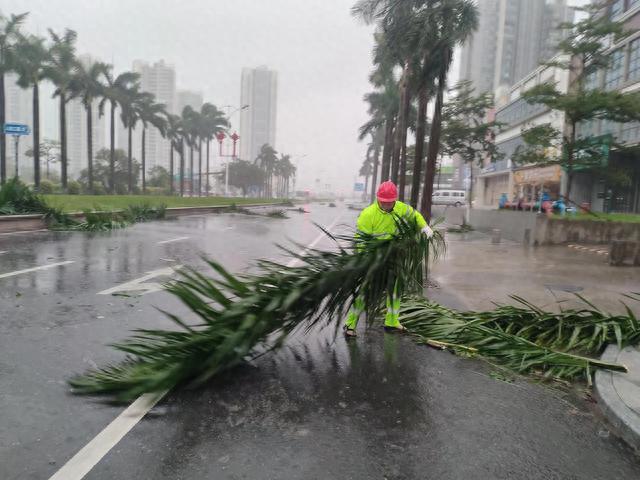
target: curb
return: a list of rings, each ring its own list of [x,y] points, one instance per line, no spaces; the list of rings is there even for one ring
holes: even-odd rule
[[[41,230],[47,228],[42,215],[38,214],[28,214],[26,215],[0,215],[0,234],[5,233],[10,233]],[[185,215],[192,215],[212,213],[216,213],[227,210],[232,207],[232,203],[227,205],[205,206],[175,207],[166,208],[167,217],[175,217]],[[285,206],[282,202],[276,203],[268,203],[235,205],[239,208],[252,208]],[[75,218],[83,217],[84,212],[71,212],[68,215]]]
[[[618,393],[614,384],[614,380],[615,376],[625,375],[623,373],[598,370],[595,375],[594,391],[598,404],[604,415],[609,421],[618,431],[623,440],[639,452],[640,452],[640,415],[631,409],[623,402]],[[601,358],[602,361],[616,363],[621,352],[616,345],[610,344],[606,348]]]

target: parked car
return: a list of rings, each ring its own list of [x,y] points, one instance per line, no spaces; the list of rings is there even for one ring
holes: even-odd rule
[[[432,200],[433,205],[453,205],[457,207],[464,205],[466,202],[466,195],[465,191],[461,190],[438,190],[433,193]]]

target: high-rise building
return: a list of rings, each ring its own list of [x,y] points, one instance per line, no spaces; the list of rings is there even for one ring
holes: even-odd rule
[[[17,85],[17,75],[10,73],[5,75],[6,123],[18,123],[27,124],[33,130],[32,93],[32,89],[24,89]],[[33,145],[33,137],[29,135],[20,138],[18,147],[20,176],[30,181],[33,174],[33,158],[25,155],[28,150],[32,149]],[[15,146],[14,137],[10,136],[7,139],[7,177],[13,177],[15,172]]]
[[[560,24],[573,18],[573,10],[567,6],[567,0],[484,0],[478,3],[479,15],[479,28],[462,48],[460,78],[472,81],[477,91],[501,94],[514,84],[537,68],[541,62],[550,58],[557,52],[557,46],[562,37],[562,32],[557,28]]]
[[[203,104],[203,96],[201,92],[197,92],[188,90],[178,90],[176,98],[176,113],[180,114],[186,106],[190,106],[190,107],[199,112]]]
[[[77,178],[82,170],[87,168],[88,160],[87,142],[88,144],[87,113],[85,108],[79,97],[69,101],[66,108],[67,130],[67,146],[68,174],[69,178]],[[105,148],[105,134],[106,122],[108,111],[105,110],[105,115],[99,116],[99,106],[100,100],[95,100],[92,106],[92,125],[93,153],[94,158],[99,150]],[[96,61],[87,55],[81,55],[79,59],[86,67]]]
[[[240,110],[240,158],[247,160],[255,160],[263,144],[269,144],[275,148],[277,108],[277,73],[263,66],[254,69],[248,68],[243,68],[241,80],[241,106],[247,105],[250,107]]]
[[[161,60],[152,64],[137,59],[133,64],[132,70],[140,75],[141,90],[154,94],[156,103],[164,103],[168,112],[178,114],[176,106],[176,76],[174,67]],[[169,161],[169,142],[165,140],[157,129],[151,126],[147,128],[145,154],[147,171],[158,165],[168,167]],[[141,154],[141,126],[139,123],[133,132],[132,141],[133,157],[140,162]],[[118,136],[118,147],[127,150],[128,134],[119,120],[120,126]]]

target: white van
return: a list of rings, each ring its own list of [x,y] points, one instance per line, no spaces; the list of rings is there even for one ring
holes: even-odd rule
[[[453,205],[457,207],[463,206],[466,202],[466,194],[464,190],[438,190],[434,192],[432,198],[432,203],[435,205]]]

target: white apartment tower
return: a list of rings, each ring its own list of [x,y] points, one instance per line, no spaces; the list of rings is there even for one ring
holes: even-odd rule
[[[17,75],[13,73],[7,73],[5,79],[6,123],[20,123],[28,125],[33,130],[32,89],[24,89],[17,85]],[[30,182],[33,175],[33,157],[26,157],[25,153],[33,147],[33,138],[31,134],[27,136],[22,136],[19,141],[19,164],[20,176]],[[14,176],[15,170],[15,145],[13,136],[8,136],[6,149],[7,159],[7,177],[10,178]]]
[[[483,0],[478,2],[479,18],[479,27],[462,48],[460,78],[472,81],[477,91],[501,94],[538,67],[541,62],[554,56],[557,52],[557,46],[562,38],[562,33],[557,27],[563,22],[570,21],[573,17],[573,10],[567,6],[567,0]]]
[[[156,102],[165,104],[167,111],[171,113],[180,114],[176,109],[176,76],[174,67],[161,60],[152,64],[137,59],[133,64],[132,70],[140,75],[141,90],[153,94]],[[148,126],[146,136],[146,164],[147,172],[157,165],[167,168],[169,163],[169,142],[165,140],[156,128]],[[132,140],[133,156],[139,163],[141,160],[141,138],[142,132],[140,123],[133,131]],[[120,126],[118,136],[118,148],[127,151],[128,134],[118,117],[118,122]]]
[[[277,102],[277,73],[264,66],[253,69],[247,68],[242,69],[241,86],[241,106],[248,105],[249,107],[240,111],[240,158],[244,160],[253,161],[257,156],[262,146],[267,143],[275,148],[276,134]]]

